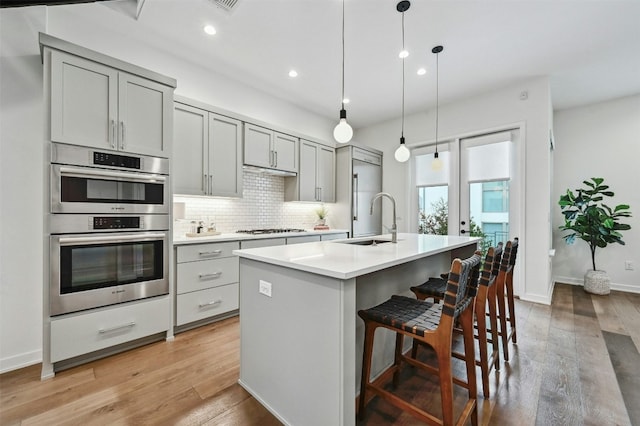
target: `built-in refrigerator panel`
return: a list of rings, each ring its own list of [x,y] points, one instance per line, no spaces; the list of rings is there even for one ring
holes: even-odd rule
[[[351,145],[339,147],[336,152],[336,172],[337,180],[335,213],[332,223],[335,228],[350,229],[350,237],[362,237],[382,234],[382,213],[379,207],[375,208],[372,216],[370,213],[371,201],[375,195],[382,191],[382,153],[374,149],[362,146]]]

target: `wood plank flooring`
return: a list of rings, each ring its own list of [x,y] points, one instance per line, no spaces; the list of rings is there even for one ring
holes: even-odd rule
[[[237,317],[178,334],[173,342],[159,342],[58,373],[54,379],[40,381],[40,365],[34,366],[0,375],[0,425],[63,425],[72,424],[105,425],[280,425],[279,421],[237,384],[239,369],[239,325]],[[491,372],[491,399],[482,399],[480,386],[478,400],[481,425],[640,425],[640,295],[615,292],[608,296],[595,296],[584,293],[581,287],[556,284],[552,307],[518,301],[516,310],[518,323],[518,345],[511,345],[511,362],[500,361],[500,370]],[[435,378],[405,366],[398,388],[394,392],[436,412],[439,408],[439,387]],[[420,423],[409,415],[376,398],[368,405],[366,418],[357,425],[416,425]],[[464,390],[456,388],[456,401],[460,408],[464,402]],[[432,356],[426,351],[421,351],[420,357],[427,360]],[[456,371],[464,378],[464,371],[461,362]]]

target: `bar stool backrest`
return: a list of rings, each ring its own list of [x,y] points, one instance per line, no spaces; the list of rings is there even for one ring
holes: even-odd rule
[[[500,265],[500,270],[504,272],[506,274],[510,267],[511,258],[512,254],[512,241],[507,241],[504,248],[502,257]]]
[[[491,273],[494,279],[498,276],[502,259],[503,257],[503,243],[499,242],[497,247],[495,248],[494,252],[494,256]]]
[[[481,259],[481,253],[477,250],[472,257],[462,260],[456,258],[453,262],[449,276],[442,309],[442,315],[446,315],[455,319],[460,315],[473,300],[476,294],[478,282]]]
[[[490,247],[487,252],[485,258],[479,281],[480,286],[490,287],[494,284],[499,271],[499,269],[502,251],[502,243],[500,243],[496,248]]]

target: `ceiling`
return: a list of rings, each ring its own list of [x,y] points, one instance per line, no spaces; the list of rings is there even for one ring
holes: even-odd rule
[[[435,57],[431,48],[441,43],[445,49],[440,55],[439,97],[441,105],[517,83],[538,76],[550,76],[554,109],[562,109],[640,92],[640,1],[636,0],[414,0],[405,15],[405,45],[410,54],[405,60],[406,115],[435,106]],[[325,117],[337,120],[341,95],[341,20],[342,2],[338,0],[238,0],[231,12],[220,8],[211,0],[144,0],[143,4],[138,0],[139,19],[116,10],[117,1],[52,7],[74,8],[74,13],[155,45],[162,49],[272,94]],[[396,9],[397,0],[345,0],[345,95],[352,101],[347,107],[349,122],[356,128],[399,117],[402,98],[402,60],[397,57],[402,45],[402,16]],[[206,23],[216,26],[217,34],[209,37],[202,31]],[[288,71],[293,68],[300,74],[294,79],[288,77]],[[425,67],[428,71],[423,77],[416,74],[418,67]]]

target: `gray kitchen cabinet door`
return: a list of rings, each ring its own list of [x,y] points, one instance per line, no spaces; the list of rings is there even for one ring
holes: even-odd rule
[[[242,132],[242,122],[228,117],[210,113],[209,118],[209,195],[232,197],[242,197]]]
[[[117,149],[118,95],[118,71],[104,65],[59,51],[51,50],[51,141],[88,146],[105,149]]]
[[[175,103],[174,112],[174,133],[172,178],[174,185],[174,193],[188,195],[207,195],[208,187],[209,130],[208,112],[203,110],[179,103]]]
[[[51,57],[51,141],[164,157],[168,157],[172,133],[173,111],[173,89],[162,84],[117,70],[105,65],[52,49]]]
[[[299,182],[299,201],[319,201],[319,192],[317,180],[317,170],[319,146],[312,142],[301,140],[300,143],[300,168],[298,176]]]
[[[320,201],[325,202],[335,202],[335,149],[319,145],[318,158],[318,185],[320,189]]]
[[[244,164],[261,167],[272,168],[274,163],[273,158],[272,144],[273,136],[273,131],[247,123],[244,124]]]
[[[274,161],[274,168],[285,171],[296,172],[298,171],[297,159],[299,138],[288,135],[275,132],[273,141]]]
[[[162,84],[136,76],[121,72],[118,76],[119,85],[118,100],[119,135],[118,133],[119,150],[153,156],[169,157],[172,135],[173,111],[173,89]]]

